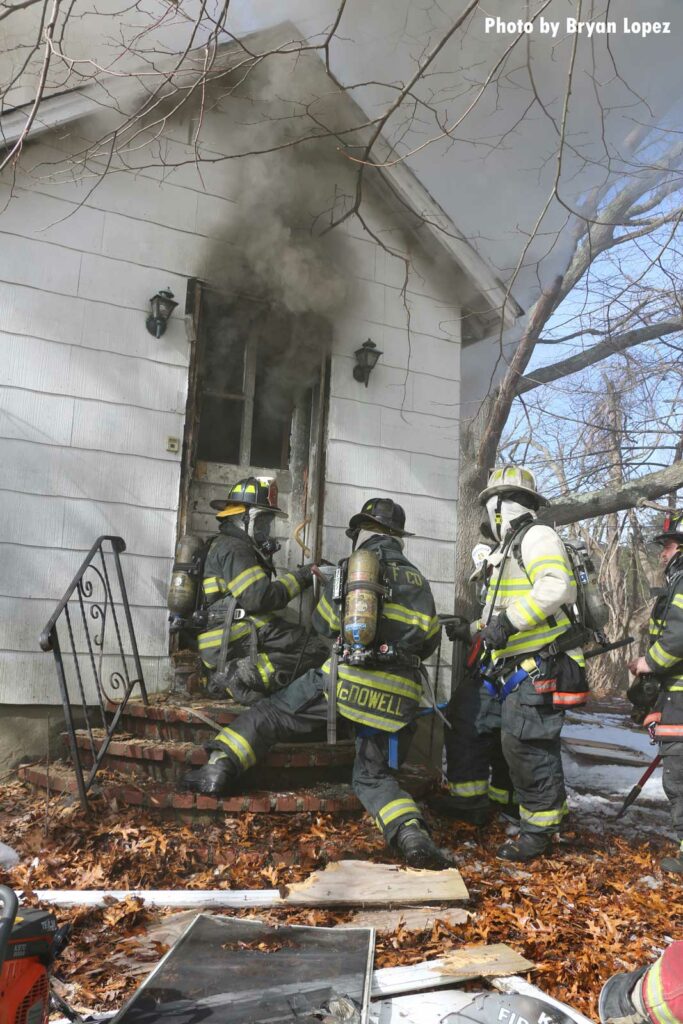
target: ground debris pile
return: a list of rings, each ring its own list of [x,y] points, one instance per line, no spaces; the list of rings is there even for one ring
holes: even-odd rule
[[[501,825],[482,831],[433,819],[434,835],[438,843],[455,851],[457,864],[471,893],[471,920],[451,925],[440,919],[420,932],[402,926],[377,935],[375,967],[407,965],[441,956],[466,944],[505,942],[539,966],[529,978],[545,991],[596,1020],[598,994],[603,981],[613,973],[652,961],[671,938],[683,938],[683,893],[676,879],[663,876],[658,868],[660,849],[611,836],[569,834],[553,856],[522,870],[497,861],[493,853],[505,834]],[[12,844],[22,858],[17,866],[0,872],[0,881],[29,893],[42,888],[81,889],[262,889],[291,885],[332,861],[344,859],[393,860],[368,818],[297,815],[247,815],[191,825],[155,819],[138,811],[116,813],[96,803],[90,820],[85,819],[79,807],[34,795],[20,783],[0,788],[0,838]],[[58,920],[74,924],[73,937],[56,966],[61,993],[79,1007],[91,1009],[113,1009],[121,1004],[169,947],[152,934],[165,913],[132,898],[100,908],[57,909]],[[354,912],[312,908],[250,911],[263,920],[329,926],[348,921]]]

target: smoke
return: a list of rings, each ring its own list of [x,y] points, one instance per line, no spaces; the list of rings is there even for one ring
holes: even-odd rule
[[[338,151],[334,137],[289,145],[314,129],[314,122],[301,113],[322,82],[328,92],[334,88],[317,58],[297,60],[293,67],[286,59],[272,60],[247,79],[248,89],[239,89],[219,103],[230,126],[231,147],[237,151],[276,150],[226,162],[227,192],[236,200],[225,223],[216,228],[205,262],[204,277],[213,292],[213,333],[221,336],[218,346],[212,341],[207,378],[226,378],[226,366],[220,367],[222,357],[235,365],[235,352],[248,336],[258,348],[252,463],[271,465],[277,438],[287,431],[293,405],[319,378],[321,360],[332,346],[335,317],[347,299],[348,279],[344,269],[351,261],[347,238],[342,229],[325,230],[346,206],[354,184],[351,165]],[[326,118],[335,117],[334,101],[325,111]],[[270,464],[258,456],[269,451]],[[300,99],[289,99],[295,90]]]

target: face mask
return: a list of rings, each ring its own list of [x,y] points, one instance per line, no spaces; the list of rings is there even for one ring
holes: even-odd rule
[[[374,536],[383,535],[381,531],[377,530],[371,530],[361,529],[359,532],[356,544],[357,548]],[[404,543],[402,539],[393,537],[393,538],[400,546],[403,551]]]
[[[270,538],[270,534],[272,523],[274,518],[272,514],[256,510],[250,510],[250,515],[249,532],[255,544],[264,555],[268,557],[280,550],[281,545],[276,541]]]
[[[495,537],[499,541],[503,539],[509,530],[512,522],[522,516],[531,514],[535,519],[535,514],[528,508],[513,500],[503,499],[500,504],[500,511],[498,512],[499,495],[494,495],[487,500],[486,507],[490,524]]]

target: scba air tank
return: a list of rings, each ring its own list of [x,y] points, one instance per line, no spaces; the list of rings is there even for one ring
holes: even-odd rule
[[[376,635],[378,614],[380,563],[378,555],[373,551],[366,549],[360,549],[352,553],[348,561],[343,631],[344,642],[354,651],[359,653],[372,645]]]
[[[171,581],[168,594],[167,607],[174,616],[184,618],[192,614],[195,608],[198,582],[198,558],[203,546],[202,540],[196,536],[184,535],[179,540],[176,549]]]

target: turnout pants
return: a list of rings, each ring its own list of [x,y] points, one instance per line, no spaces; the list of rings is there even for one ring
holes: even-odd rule
[[[257,631],[258,652],[254,661],[249,663],[250,650],[247,642],[241,640],[231,643],[228,651],[227,672],[238,660],[240,664],[240,681],[247,687],[257,692],[267,694],[274,693],[289,684],[298,665],[297,675],[302,675],[310,669],[321,666],[329,656],[329,642],[313,633],[306,639],[306,631],[304,627],[294,625],[279,617],[274,617]],[[210,667],[209,672],[213,674],[216,667]],[[299,665],[299,657],[303,648],[303,654]]]
[[[228,758],[237,777],[257,762],[278,742],[288,742],[316,731],[326,722],[327,702],[324,695],[325,681],[322,672],[312,669],[284,690],[256,704],[223,729],[208,746]],[[352,781],[353,790],[384,836],[387,843],[392,843],[401,825],[410,820],[422,821],[422,813],[410,796],[400,788],[388,764],[389,733],[379,732],[369,735],[356,735]],[[412,723],[401,730],[399,737],[399,762],[405,758],[415,728]]]
[[[660,748],[663,760],[662,782],[665,793],[671,805],[673,827],[680,844],[681,855],[683,855],[683,742],[662,743]]]
[[[526,679],[505,700],[502,706],[501,721],[502,749],[509,768],[519,806],[522,833],[545,833],[551,835],[559,830],[562,821],[568,812],[561,755],[560,736],[564,718],[564,710],[553,706],[551,693],[537,693],[530,679]],[[573,687],[579,687],[582,670],[567,654],[560,654],[548,664],[545,674],[557,678],[557,690],[571,692]]]
[[[475,678],[468,673],[452,695],[445,714],[452,728],[445,730],[448,790],[455,806],[465,810],[487,808],[491,800],[502,809],[512,805],[513,797],[509,768],[503,754],[501,742],[501,707],[498,701],[487,693]]]

